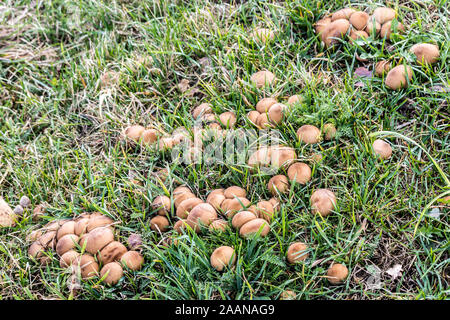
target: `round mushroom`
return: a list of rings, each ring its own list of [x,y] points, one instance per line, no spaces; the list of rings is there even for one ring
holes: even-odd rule
[[[234,265],[236,261],[236,256],[235,252],[233,248],[228,246],[222,246],[216,249],[215,249],[211,256],[210,261],[212,267],[218,271],[223,271],[226,267]]]
[[[305,184],[309,181],[311,180],[311,176],[312,172],[310,167],[306,164],[304,163],[299,162],[292,164],[289,168],[287,174],[289,178],[290,181],[295,181],[300,184]]]
[[[164,195],[158,195],[153,201],[151,205],[153,209],[153,210],[157,210],[157,214],[163,216],[168,215],[171,209],[171,202],[170,198]]]
[[[272,106],[277,103],[277,101],[276,99],[271,97],[267,97],[260,100],[256,105],[256,110],[260,113],[267,113],[271,106]]]
[[[386,60],[380,60],[382,61],[377,62],[375,66],[375,75],[379,77],[383,76],[386,73],[391,69],[391,65],[390,61]]]
[[[109,285],[113,285],[117,284],[122,277],[123,275],[123,270],[120,264],[116,262],[111,262],[104,265],[100,272],[100,276],[101,278],[105,277],[102,281]]]
[[[299,242],[293,242],[289,247],[287,253],[287,259],[288,263],[293,264],[298,262],[303,261],[308,258],[308,253],[307,251],[308,247],[305,243]]]
[[[276,81],[276,77],[275,76],[272,72],[265,70],[254,73],[251,77],[250,80],[258,88],[262,88],[266,86],[267,85],[271,85]]]
[[[336,196],[331,190],[327,189],[316,189],[311,196],[311,207],[313,213],[319,213],[322,217],[326,216],[330,214],[334,208],[336,203]]]
[[[228,111],[229,112],[225,112],[219,115],[219,120],[221,124],[225,127],[229,128],[233,128],[236,122],[236,117],[235,113]]]
[[[58,240],[56,247],[56,251],[59,256],[61,256],[68,251],[73,249],[77,246],[79,238],[77,235],[73,234],[66,234]]]
[[[128,251],[121,257],[120,261],[122,265],[134,271],[139,270],[140,270],[144,262],[144,258],[139,252],[135,251]]]
[[[98,261],[105,265],[111,262],[119,260],[128,250],[127,249],[123,244],[117,241],[113,241],[107,245],[101,250],[97,256]]]
[[[378,139],[373,142],[372,146],[375,153],[380,156],[380,158],[384,159],[388,159],[391,157],[392,153],[392,149],[390,145],[386,142],[380,139]]]
[[[133,142],[137,142],[139,141],[142,134],[145,130],[145,129],[143,126],[139,125],[134,125],[127,127],[124,131],[124,136],[129,139],[135,141]]]
[[[88,253],[95,254],[102,249],[108,244],[114,240],[114,236],[113,232],[110,228],[106,227],[98,227],[88,233],[85,239],[86,243],[86,250]]]
[[[417,63],[422,64],[433,64],[437,62],[439,58],[440,55],[439,48],[437,45],[426,43],[419,43],[421,44],[416,44],[411,47],[410,51],[414,54],[415,54],[417,59]]]
[[[308,144],[314,144],[319,142],[320,140],[321,133],[319,129],[315,126],[311,125],[302,125],[297,131],[297,135],[301,143],[302,142]]]
[[[277,175],[272,177],[269,181],[267,186],[269,190],[273,195],[277,195],[279,193],[284,193],[288,191],[289,189],[289,182],[287,177],[283,175]]]
[[[60,267],[63,268],[67,268],[73,265],[73,264],[77,264],[80,257],[80,255],[77,251],[73,250],[70,250],[66,252],[60,257]]]
[[[181,218],[182,219],[186,219],[191,210],[197,205],[201,203],[205,203],[201,199],[194,197],[196,198],[189,198],[181,202],[178,207],[176,213],[177,217]]]
[[[408,82],[412,80],[413,73],[411,68],[410,66],[398,65],[389,71],[386,77],[385,81],[385,85],[391,89],[393,90],[397,90],[402,88],[406,88],[408,86]]]
[[[343,283],[347,277],[349,272],[348,271],[347,267],[342,264],[334,264],[328,269],[327,274],[327,276],[330,283],[335,285]]]
[[[89,279],[98,275],[99,271],[99,266],[95,259],[92,255],[87,254],[83,254],[80,258],[79,260],[79,264],[81,272],[81,275],[84,280]]]
[[[267,221],[263,219],[259,218],[258,218],[251,220],[241,226],[239,232],[242,237],[247,238],[251,236],[259,233],[259,235],[263,237],[267,235],[270,231],[270,227]]]
[[[168,219],[164,216],[157,215],[150,220],[150,226],[151,230],[155,231],[159,231],[164,232],[168,230],[170,224]]]
[[[232,221],[232,226],[236,229],[238,230],[246,223],[257,218],[257,216],[253,213],[249,211],[240,211],[233,216]]]

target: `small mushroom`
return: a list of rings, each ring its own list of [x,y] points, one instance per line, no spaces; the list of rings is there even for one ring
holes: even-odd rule
[[[328,269],[327,274],[327,276],[330,283],[335,285],[343,283],[347,277],[349,272],[348,271],[347,267],[341,264],[334,264]]]
[[[271,166],[275,168],[280,168],[284,166],[289,166],[296,158],[297,160],[297,155],[295,149],[290,147],[282,146],[272,146],[271,151]]]
[[[266,201],[264,200],[259,202],[258,202],[256,206],[257,217],[260,218],[264,219],[269,222],[271,222],[276,211],[275,210],[273,205],[270,201]]]
[[[59,256],[61,256],[68,251],[73,249],[77,246],[79,238],[77,235],[73,234],[67,234],[65,235],[59,239],[56,245],[56,251]]]
[[[389,21],[384,24],[383,24],[381,28],[380,35],[383,39],[385,36],[387,40],[390,40],[390,37],[393,31],[394,32],[402,33],[406,30],[405,29],[402,23],[398,22],[397,23],[393,25],[392,22],[393,21]]]
[[[102,249],[108,244],[114,240],[114,236],[113,232],[111,228],[105,227],[98,227],[93,230],[87,234],[86,239],[86,250],[88,253],[95,254]]]
[[[283,175],[277,175],[272,177],[269,181],[267,186],[269,190],[273,195],[277,195],[279,193],[284,193],[288,191],[289,189],[289,182],[287,177]]]
[[[150,145],[157,141],[158,139],[158,131],[154,129],[145,129],[141,135],[141,141],[143,144]]]
[[[245,198],[241,197],[236,197],[238,198],[224,200],[224,201],[221,208],[222,210],[229,219],[233,218],[234,215],[239,211],[247,209],[250,205],[251,204],[249,200]]]
[[[224,190],[224,196],[229,199],[233,199],[236,197],[240,197],[245,198],[247,194],[246,190],[244,188],[237,186],[231,186]]]
[[[391,89],[393,90],[397,90],[402,88],[406,88],[408,86],[408,82],[412,80],[413,73],[411,68],[410,66],[398,65],[389,71],[386,77],[385,81],[385,85]]]
[[[318,213],[322,216],[326,216],[330,214],[334,208],[336,201],[336,197],[334,193],[330,190],[326,189],[316,189],[311,196],[311,207],[313,213]]]
[[[375,35],[381,32],[381,24],[377,21],[375,19],[372,15],[368,20],[366,26],[364,30],[367,34],[371,35]]]
[[[414,54],[416,55],[417,61],[420,64],[433,64],[437,62],[439,58],[440,55],[439,48],[437,45],[426,43],[419,43],[421,44],[416,44],[411,47],[410,51]]]
[[[326,26],[321,35],[321,38],[323,42],[324,42],[326,47],[329,47],[338,42],[337,38],[341,38],[346,34],[350,27],[350,24],[348,20],[344,19],[337,19]]]
[[[182,234],[184,230],[185,230],[187,225],[188,225],[186,220],[184,219],[180,219],[182,220],[179,220],[175,223],[173,228],[177,233]]]
[[[291,165],[288,170],[287,174],[289,178],[290,181],[295,181],[300,184],[305,184],[309,181],[311,180],[311,176],[312,172],[310,167],[307,164],[299,162]]]
[[[217,190],[213,190],[208,196],[206,200],[206,203],[208,203],[212,205],[216,210],[220,210],[222,202],[226,199],[225,195],[224,194],[224,189],[215,189]]]
[[[236,122],[236,114],[233,112],[227,111],[229,112],[225,112],[219,115],[219,120],[221,124],[225,127],[229,128],[233,128]]]
[[[268,97],[260,100],[256,105],[256,110],[260,113],[267,113],[271,106],[272,106],[277,103],[277,100],[274,98]]]
[[[252,124],[257,125],[257,121],[260,114],[258,111],[254,110],[250,111],[247,115],[247,116],[249,120]]]
[[[207,103],[203,103],[193,109],[192,114],[193,118],[196,119],[205,114],[213,114],[213,111],[211,107],[211,104]]]
[[[128,250],[127,249],[123,244],[117,241],[113,241],[107,245],[101,250],[97,256],[98,260],[104,265],[105,265],[111,262],[119,260]]]
[[[215,249],[211,256],[210,261],[212,267],[218,271],[223,271],[226,267],[234,265],[236,261],[236,255],[234,249],[228,246],[222,246],[216,249]]]
[[[272,72],[265,70],[254,73],[251,77],[250,80],[258,88],[262,88],[266,86],[267,85],[271,85],[276,81],[276,77],[275,76]]]
[[[349,19],[350,24],[357,30],[362,30],[366,27],[369,17],[369,16],[366,12],[360,11],[352,13]]]
[[[58,230],[56,236],[57,241],[65,235],[70,234],[75,234],[75,228],[76,222],[72,220],[69,220],[61,226]]]
[[[201,225],[209,226],[212,222],[218,218],[217,213],[214,208],[210,204],[206,203],[201,203],[194,207],[189,214],[186,220],[189,225],[190,225],[192,229],[199,233]]]
[[[357,11],[351,8],[344,8],[337,11],[332,14],[331,19],[333,21],[335,21],[339,19],[347,19],[347,20]]]
[[[120,261],[122,265],[134,271],[139,270],[140,270],[144,262],[144,258],[139,252],[135,251],[128,251],[121,257]]]
[[[396,17],[396,13],[393,9],[385,7],[379,7],[375,9],[372,16],[373,16],[376,21],[382,25],[387,22],[392,20]]]
[[[110,218],[101,214],[97,214],[99,215],[91,215],[91,217],[86,227],[87,232],[91,232],[94,229],[100,227],[108,227],[110,226],[115,222]]]
[[[201,203],[205,203],[201,199],[197,198],[188,198],[180,203],[177,209],[176,213],[177,217],[181,218],[182,219],[186,219],[191,210],[197,205]]]
[[[280,124],[284,118],[285,117],[285,113],[287,109],[287,106],[278,102],[270,107],[267,113],[268,118],[272,123],[276,124]]]
[[[209,226],[209,230],[212,231],[217,231],[222,232],[229,228],[228,222],[222,219],[215,219]]]
[[[380,156],[380,158],[384,159],[388,159],[391,157],[392,153],[392,149],[390,145],[386,142],[380,139],[378,139],[373,142],[372,146],[375,153]]]
[[[321,34],[328,25],[332,22],[331,17],[326,17],[317,21],[314,25],[315,31],[317,34]]]
[[[60,267],[63,268],[67,268],[73,265],[73,264],[77,264],[80,257],[80,255],[77,251],[73,250],[70,250],[66,252],[60,257]]]
[[[270,230],[270,226],[266,220],[260,218],[256,218],[256,219],[251,220],[246,223],[242,226],[241,227],[239,232],[242,237],[246,238],[259,233],[260,231],[260,236],[264,237],[268,234]]]
[[[308,246],[305,244],[301,242],[293,242],[289,247],[287,253],[287,259],[288,263],[293,264],[298,262],[303,261],[308,258],[308,251],[307,253]]]
[[[170,198],[164,195],[161,195],[156,197],[153,201],[151,205],[153,209],[153,210],[157,210],[157,214],[163,216],[168,215],[171,209],[171,202]]]
[[[101,278],[105,277],[103,280],[103,282],[109,285],[113,285],[117,284],[122,277],[123,275],[123,270],[120,264],[116,262],[111,262],[104,265],[100,272],[100,276]]]
[[[164,232],[168,230],[170,224],[168,219],[164,216],[157,215],[150,220],[150,226],[151,230],[155,231],[159,231]]]
[[[389,72],[391,68],[391,64],[390,61],[386,60],[382,60],[378,62],[377,62],[375,66],[375,75],[379,77],[383,76],[385,73]]]
[[[127,127],[124,131],[124,136],[129,139],[135,141],[133,142],[138,142],[140,139],[142,134],[145,130],[145,128],[143,126],[139,125],[134,125]]]
[[[301,95],[293,95],[288,98],[287,103],[289,105],[293,105],[299,103],[303,103],[304,99]]]
[[[233,216],[232,221],[232,225],[235,229],[239,230],[244,224],[252,220],[257,218],[257,216],[253,213],[249,211],[240,211]]]
[[[316,127],[312,125],[302,125],[297,131],[297,135],[301,143],[302,142],[308,144],[314,144],[319,142],[321,134],[320,130]]]
[[[79,264],[81,272],[81,275],[84,280],[89,279],[98,275],[99,271],[99,266],[95,259],[92,255],[86,254],[84,254],[80,257]]]

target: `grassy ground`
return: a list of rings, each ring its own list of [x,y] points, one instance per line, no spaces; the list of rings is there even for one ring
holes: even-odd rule
[[[373,41],[370,46],[344,45],[334,50],[323,50],[311,25],[323,15],[348,5],[349,1],[287,1],[283,2],[237,1],[95,1],[55,0],[51,1],[7,0],[0,3],[0,193],[14,208],[23,194],[31,198],[33,205],[44,204],[47,213],[39,224],[61,217],[72,217],[86,211],[101,211],[122,222],[119,237],[125,242],[130,233],[140,233],[144,240],[145,267],[139,272],[128,272],[116,287],[106,287],[96,279],[83,282],[79,299],[277,299],[284,289],[294,290],[298,299],[448,299],[450,276],[448,207],[432,200],[450,189],[431,159],[448,175],[450,148],[449,80],[450,4],[445,0],[417,1],[390,1],[386,4],[397,9],[408,31],[391,42]],[[271,197],[266,187],[269,176],[253,174],[244,165],[171,165],[168,156],[143,148],[128,148],[120,139],[120,132],[129,124],[151,125],[156,122],[169,133],[180,126],[192,127],[191,108],[202,102],[211,102],[216,112],[235,110],[240,128],[251,128],[245,116],[264,95],[276,95],[282,100],[293,94],[303,94],[305,102],[294,109],[285,123],[277,128],[286,142],[307,162],[315,151],[324,155],[321,163],[312,164],[313,178],[306,186],[294,185],[282,199],[282,206],[268,237],[258,240],[244,240],[235,233],[176,236],[171,230],[166,235],[179,237],[178,246],[161,247],[162,236],[149,229],[150,201],[165,190],[151,175],[158,168],[170,167],[171,177],[164,187],[173,191],[175,177],[186,183],[201,197],[213,188],[245,185],[253,202]],[[70,275],[59,267],[58,258],[44,269],[28,258],[25,237],[35,226],[28,209],[16,227],[0,230],[0,298],[5,299],[68,299],[67,280]],[[391,56],[408,61],[415,71],[409,88],[395,92],[387,89],[380,78],[359,79],[354,73],[357,67],[372,68],[374,61]],[[299,145],[294,132],[304,123],[320,126],[329,120],[339,128],[336,140],[311,146]],[[338,195],[337,211],[325,219],[310,214],[309,198],[314,188],[329,187]],[[414,63],[408,49],[417,42],[434,42],[440,45],[441,59],[433,68],[423,68]],[[393,157],[386,161],[377,160],[371,151],[372,133],[383,130],[400,133],[424,147],[390,135],[387,139],[393,145]],[[237,268],[223,273],[216,272],[209,266],[209,255],[220,245],[232,245],[238,253]],[[288,245],[296,239],[310,244],[310,254],[305,263],[289,267],[284,260]],[[245,84],[253,72],[266,68],[280,79],[274,88],[259,91]],[[351,273],[344,285],[330,286],[324,276],[331,261],[344,263]],[[255,25],[277,30],[275,42],[263,46],[248,40]],[[384,1],[351,1],[357,8],[374,8]],[[387,271],[399,263],[402,273],[394,279]],[[191,90],[181,93],[177,84],[187,78]],[[428,216],[432,207],[441,210],[438,219]],[[360,63],[356,56],[369,60]]]

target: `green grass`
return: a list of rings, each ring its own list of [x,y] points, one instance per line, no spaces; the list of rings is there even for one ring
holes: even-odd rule
[[[227,3],[218,1],[53,1],[5,0],[0,11],[0,194],[14,208],[23,194],[31,198],[33,205],[44,204],[47,211],[40,225],[57,218],[74,217],[85,211],[100,211],[122,222],[118,229],[119,239],[124,242],[132,232],[143,235],[144,268],[137,272],[126,271],[118,286],[108,287],[96,279],[84,282],[76,299],[278,299],[283,289],[295,290],[298,299],[446,299],[449,295],[450,272],[448,207],[437,201],[448,190],[450,143],[449,81],[450,31],[446,17],[450,15],[449,1],[389,1],[389,5],[399,10],[399,18],[407,27],[407,33],[387,42],[373,39],[324,51],[315,33],[312,24],[324,15],[352,3],[357,9],[374,8],[383,1],[252,1]],[[161,235],[150,230],[151,201],[157,196],[176,187],[176,178],[186,183],[203,199],[214,188],[242,185],[248,190],[248,199],[255,203],[271,197],[266,186],[270,176],[251,172],[245,165],[212,164],[183,165],[171,164],[169,155],[126,145],[119,136],[127,124],[155,125],[170,133],[181,125],[192,129],[191,109],[202,102],[211,102],[216,113],[234,110],[239,128],[252,128],[245,116],[261,97],[273,95],[284,101],[292,94],[302,94],[306,101],[294,108],[284,123],[277,128],[286,144],[295,147],[298,155],[312,166],[313,178],[306,186],[292,185],[289,193],[282,196],[282,204],[268,237],[244,241],[233,229],[223,234],[177,235],[171,230],[163,236],[178,238],[178,245],[163,247]],[[31,219],[33,209],[27,209],[16,227],[0,230],[0,298],[5,299],[70,299],[67,281],[71,275],[59,267],[58,258],[44,269],[28,257],[26,235],[37,226]],[[415,74],[407,90],[391,91],[385,87],[381,78],[358,79],[353,73],[358,66],[372,69],[374,62],[387,57],[411,64]],[[337,139],[308,147],[297,142],[296,131],[302,124],[322,125],[332,121],[338,129]],[[338,195],[338,209],[325,219],[310,213],[309,197],[314,189],[329,187]],[[440,62],[428,68],[417,65],[408,50],[417,42],[437,42],[441,53]],[[238,257],[236,268],[219,274],[208,264],[212,251],[220,245],[234,246]],[[371,152],[372,134],[379,131],[396,132],[415,142],[391,134],[386,138],[393,147],[393,158],[380,162]],[[311,248],[306,262],[289,267],[284,259],[290,242],[305,241]],[[344,263],[351,272],[345,284],[332,287],[324,277],[331,261]],[[274,72],[279,80],[273,88],[258,90],[248,84],[251,74],[264,68]],[[262,46],[250,40],[248,35],[256,25],[277,30],[275,42]],[[163,188],[151,174],[160,168],[171,168],[171,177]],[[394,280],[385,271],[397,264],[402,265],[402,275]],[[379,270],[380,288],[369,289],[373,270]],[[181,93],[177,86],[185,78],[196,92]],[[115,71],[119,81],[102,84],[102,75]],[[431,207],[440,207],[440,219],[428,217]],[[318,151],[324,159],[315,164],[309,160]],[[359,62],[356,55],[369,61]]]

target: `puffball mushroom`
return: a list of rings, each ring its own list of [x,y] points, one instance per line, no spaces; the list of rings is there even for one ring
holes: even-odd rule
[[[331,140],[335,138],[337,130],[333,123],[326,123],[323,127],[323,131],[325,140]]]
[[[392,20],[396,17],[396,13],[393,9],[385,7],[379,7],[374,10],[373,15],[372,15],[375,20],[382,25],[387,22]]]
[[[326,26],[321,35],[321,38],[323,42],[324,42],[326,47],[330,47],[333,44],[338,42],[339,41],[335,38],[341,38],[346,34],[350,27],[350,24],[348,20],[344,19],[337,19]]]
[[[288,169],[287,174],[290,181],[295,181],[300,184],[305,184],[309,181],[311,180],[311,176],[312,172],[310,167],[306,164],[304,163],[299,162],[292,164]]]
[[[113,241],[107,245],[101,250],[97,256],[98,260],[104,265],[105,265],[111,262],[119,260],[128,250],[127,249],[123,244],[118,241]]]
[[[256,110],[260,113],[266,113],[270,108],[272,106],[277,103],[277,100],[274,98],[268,97],[260,100],[256,105]]]
[[[349,37],[350,39],[350,43],[353,43],[353,40],[356,40],[362,38],[364,39],[369,37],[369,36],[365,31],[361,30],[352,30],[350,33]]]
[[[103,282],[109,285],[113,285],[117,284],[122,277],[123,275],[123,270],[120,264],[116,262],[111,262],[104,265],[100,272],[100,277],[103,278],[106,274],[106,276],[103,280]]]
[[[0,227],[13,227],[16,223],[17,216],[16,215],[6,201],[1,197],[0,198]]]
[[[366,27],[364,30],[367,34],[371,35],[375,35],[381,32],[381,25],[378,21],[374,20],[376,19],[372,16],[368,19]]]
[[[304,100],[302,96],[298,95],[293,95],[288,98],[287,103],[289,105],[297,104],[298,103],[302,103]]]
[[[433,64],[437,62],[439,58],[440,55],[439,48],[437,45],[426,43],[419,43],[421,44],[416,44],[411,47],[410,51],[414,54],[416,55],[417,61],[420,64]]]
[[[139,270],[140,270],[144,262],[144,258],[143,257],[139,252],[135,251],[128,251],[121,257],[120,261],[122,265],[134,271]]]
[[[227,267],[235,264],[236,260],[236,255],[234,249],[228,246],[222,246],[216,249],[215,249],[211,256],[210,261],[212,267],[218,271],[222,271]]]
[[[254,30],[251,35],[254,40],[254,41],[264,43],[264,44],[268,41],[273,41],[275,37],[275,33],[271,30],[267,28],[258,28]]]
[[[129,139],[134,141],[137,142],[139,141],[142,134],[145,130],[145,127],[144,127],[140,125],[134,125],[127,127],[124,131],[124,135]]]
[[[332,14],[331,19],[333,22],[340,19],[347,19],[347,20],[357,11],[351,8],[344,8],[337,11]]]
[[[269,201],[267,201],[263,200],[263,201],[258,202],[256,206],[257,217],[265,220],[269,222],[271,222],[274,215],[275,211],[273,204]]]
[[[58,229],[56,236],[57,241],[65,235],[70,234],[74,234],[75,232],[75,221],[71,220],[66,222]]]
[[[196,119],[205,114],[212,114],[213,112],[212,107],[211,109],[211,104],[207,103],[203,103],[193,109],[192,114],[193,118]]]
[[[277,175],[272,177],[269,181],[267,186],[269,190],[273,195],[277,195],[277,193],[284,193],[288,191],[289,187],[289,182],[287,177],[283,175]]]
[[[336,196],[331,190],[327,189],[316,189],[311,196],[310,201],[311,199],[311,208],[313,213],[319,213],[322,217],[329,215],[333,210],[336,203]]]
[[[87,229],[87,226],[89,222],[89,217],[85,217],[87,218],[82,218],[76,221],[74,228],[74,234],[81,236],[81,235],[86,233]]]
[[[236,122],[236,117],[235,113],[228,111],[229,112],[225,112],[219,115],[219,120],[222,125],[228,128],[233,128]]]
[[[393,25],[392,22],[393,21],[389,21],[385,23],[384,23],[381,28],[380,35],[382,38],[386,37],[387,40],[390,40],[391,33],[394,32],[402,33],[406,30],[405,29],[402,23],[398,22],[397,23]]]
[[[244,188],[237,186],[231,186],[224,190],[224,196],[229,199],[233,199],[236,197],[240,197],[245,198],[247,194],[246,190]]]
[[[332,22],[331,17],[326,17],[319,20],[314,24],[315,30],[316,33],[318,34],[322,33],[325,28]]]
[[[411,67],[409,66],[399,65],[390,70],[387,75],[385,81],[385,85],[391,89],[393,90],[397,90],[402,88],[406,88],[408,86],[408,82],[412,80],[413,73]],[[408,81],[407,79],[408,76]]]
[[[268,234],[270,230],[270,226],[266,220],[260,218],[256,218],[256,219],[251,220],[243,225],[240,229],[239,232],[242,237],[246,238],[256,234],[261,231],[260,236],[264,237]]]
[[[297,157],[297,155],[294,148],[289,147],[285,146],[272,146],[271,149],[271,155],[270,160],[271,166],[275,168],[279,168],[285,166],[289,166]]]
[[[303,142],[307,144],[314,144],[319,142],[320,140],[321,133],[319,129],[315,126],[311,125],[302,125],[297,131],[297,135],[301,143],[302,142]]]
[[[250,80],[258,88],[262,88],[266,86],[267,85],[271,85],[276,81],[276,77],[275,76],[272,72],[265,70],[254,73],[251,77]]]
[[[114,222],[112,219],[106,216],[100,214],[95,216],[91,215],[91,216],[88,223],[86,227],[87,232],[91,232],[94,229],[100,227],[107,227],[111,226]]]
[[[56,231],[45,231],[38,239],[39,243],[46,248],[51,248],[52,250],[55,246]]]
[[[179,218],[183,219],[187,218],[188,215],[193,208],[204,201],[198,198],[188,198],[180,203],[177,209],[176,214]]]
[[[151,205],[153,209],[153,210],[157,210],[157,214],[163,216],[167,215],[170,211],[171,207],[171,202],[170,198],[164,195],[159,195],[161,196],[157,196],[153,201]]]
[[[143,144],[151,145],[152,144],[158,140],[158,131],[154,129],[147,129],[145,130],[144,130],[140,137]]]
[[[275,124],[280,124],[284,118],[286,110],[288,109],[286,105],[280,103],[276,103],[270,107],[267,113],[267,116],[270,121]]]
[[[72,266],[72,264],[76,264],[79,258],[80,258],[80,254],[76,251],[74,250],[70,250],[66,252],[60,257],[60,267],[62,268],[66,268]]]
[[[73,249],[77,246],[79,238],[77,235],[73,234],[67,234],[65,235],[59,239],[56,245],[56,251],[59,256],[61,256],[68,251]]]
[[[266,166],[270,165],[271,161],[271,158],[272,148],[264,146],[260,148],[256,151],[250,156],[248,161],[248,165],[253,167],[262,166],[266,167]]]
[[[255,125],[257,125],[257,121],[260,114],[258,111],[254,110],[253,110],[249,112],[248,112],[247,116],[250,122],[251,122]]]
[[[328,279],[331,284],[340,284],[344,282],[348,275],[348,271],[347,267],[341,264],[334,264],[328,269],[327,274]]]
[[[224,201],[221,208],[227,217],[227,218],[231,219],[238,211],[244,210],[249,207],[251,203],[248,199],[241,197],[236,197],[238,198],[224,200]]]
[[[293,264],[298,262],[303,261],[308,257],[308,255],[307,251],[308,247],[305,243],[299,242],[293,242],[289,247],[287,253],[287,259],[288,263]]]
[[[210,204],[206,203],[201,203],[194,207],[189,214],[186,220],[191,227],[194,231],[199,232],[200,230],[200,225],[209,226],[212,222],[218,218],[216,210]]]
[[[390,61],[386,60],[382,60],[378,62],[377,62],[375,66],[375,75],[380,77],[391,69],[391,65]]]
[[[28,255],[32,258],[37,260],[40,264],[44,265],[49,263],[51,259],[49,257],[45,255],[45,247],[40,244],[39,241],[34,241],[31,245],[28,250]]]
[[[99,266],[95,259],[92,255],[87,254],[83,254],[80,258],[79,263],[82,278],[85,280],[94,277],[98,274],[99,270]]]
[[[159,231],[164,232],[168,230],[170,224],[168,219],[164,216],[157,215],[150,220],[150,226],[151,230],[155,231]]]
[[[374,152],[378,155],[383,159],[388,159],[391,157],[392,153],[392,149],[390,145],[386,142],[380,139],[378,139],[374,141],[372,145]]]
[[[98,227],[88,233],[86,237],[86,250],[88,253],[95,254],[102,249],[108,244],[114,240],[114,236],[113,232],[110,228],[106,227]]]
[[[257,216],[253,213],[249,211],[240,211],[233,216],[232,221],[232,226],[236,229],[238,230],[246,223],[257,218]]]
[[[350,24],[357,30],[362,30],[366,27],[369,17],[369,15],[365,12],[361,11],[357,11],[357,12],[352,13],[349,19]]]
[[[222,232],[229,228],[228,223],[228,222],[222,219],[215,219],[209,226],[209,230],[212,231],[218,231]]]
[[[262,129],[267,128],[268,128],[272,126],[269,120],[268,115],[267,113],[260,113],[256,121],[257,128],[258,127]]]
[[[174,204],[175,208],[178,208],[181,203],[182,202],[187,199],[192,198],[196,198],[196,197],[192,192],[188,191],[188,192],[183,191],[185,192],[176,193],[175,191],[173,192]]]
[[[216,210],[220,210],[222,202],[226,199],[226,198],[224,194],[224,189],[215,189],[209,194],[206,200],[206,203],[208,203],[212,205]]]
[[[173,227],[176,232],[180,234],[184,233],[183,232],[183,230],[185,230],[187,225],[188,225],[186,220],[184,219],[180,220],[178,220],[174,225]]]

